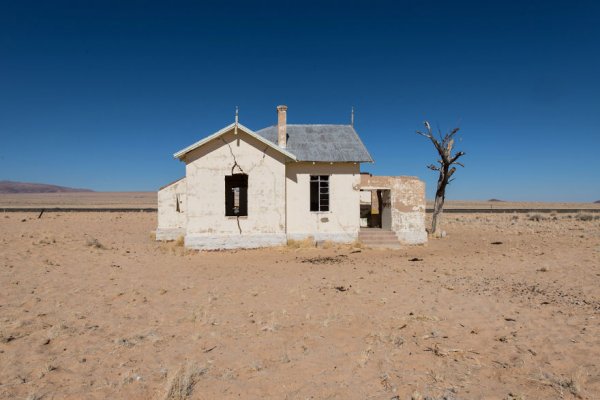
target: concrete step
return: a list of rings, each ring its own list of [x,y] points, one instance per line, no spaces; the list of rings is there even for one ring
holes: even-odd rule
[[[369,243],[361,242],[362,245],[366,247],[373,248],[383,248],[398,249],[402,247],[400,243],[399,242],[389,243],[385,243],[377,242]]]
[[[396,238],[387,237],[385,238],[359,238],[360,241],[365,242],[398,242],[398,239]]]
[[[400,246],[400,244],[397,240],[396,242],[361,242],[362,245],[369,246]]]
[[[395,239],[398,237],[394,234],[392,233],[390,234],[359,234],[358,238],[371,239],[385,239],[390,238]]]
[[[364,246],[368,248],[385,249],[401,249],[402,247],[399,243],[393,244],[367,244],[363,243]]]
[[[388,231],[379,230],[375,231],[359,231],[359,235],[369,236],[374,235],[378,235],[395,236],[395,233],[391,231]]]
[[[395,238],[398,237],[394,234],[359,234],[359,237],[368,238]]]
[[[399,242],[395,233],[391,231],[375,229],[371,230],[363,230],[359,231],[359,241],[364,245],[368,247],[379,248],[383,248],[396,249],[401,248],[401,244]]]

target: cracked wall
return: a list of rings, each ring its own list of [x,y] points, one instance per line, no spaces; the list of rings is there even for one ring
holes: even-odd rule
[[[427,233],[425,229],[425,211],[426,207],[425,192],[425,183],[415,177],[401,176],[372,176],[368,174],[362,174],[360,183],[361,189],[366,190],[386,189],[390,190],[391,202],[391,230],[395,232],[398,238],[402,243],[411,244],[421,244],[427,242]]]
[[[187,233],[185,237],[186,247],[202,249],[233,248],[243,247],[250,248],[282,244],[286,242],[285,227],[285,156],[242,131],[236,135],[231,131],[193,151],[186,155],[187,199]],[[235,173],[244,173],[248,175],[248,216],[240,217],[225,217],[225,176]]]

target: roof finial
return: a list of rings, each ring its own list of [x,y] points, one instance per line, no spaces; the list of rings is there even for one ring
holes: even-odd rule
[[[351,111],[351,125],[353,128],[354,124],[354,106],[352,106]]]
[[[235,121],[234,134],[237,135],[238,122],[239,118],[239,110],[238,106],[236,106],[235,111]]]

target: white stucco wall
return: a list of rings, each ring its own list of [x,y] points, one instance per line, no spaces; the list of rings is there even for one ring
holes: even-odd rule
[[[188,153],[185,158],[187,183],[187,230],[185,238],[186,247],[201,249],[252,248],[282,244],[286,243],[285,224],[285,156],[242,131],[238,131],[237,136],[231,131]],[[232,175],[232,168],[234,173],[244,173],[248,175],[248,217],[225,217],[225,175]]]
[[[372,200],[372,195],[371,191],[361,191],[360,194],[360,203],[363,204],[371,204]]]
[[[158,191],[158,224],[156,234],[156,240],[174,240],[181,236],[185,236],[186,220],[186,178],[183,178],[163,188]],[[179,211],[177,211],[177,201],[179,201]]]
[[[328,240],[347,243],[355,241],[358,236],[360,217],[360,165],[352,163],[321,163],[298,162],[287,164],[286,174],[287,190],[287,235],[289,239],[300,240],[311,236],[316,240]],[[310,175],[330,175],[330,212],[310,212]]]

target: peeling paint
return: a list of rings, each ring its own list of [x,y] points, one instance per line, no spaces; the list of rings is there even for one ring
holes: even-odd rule
[[[425,227],[425,210],[426,206],[425,193],[425,183],[416,177],[402,176],[372,176],[364,173],[361,177],[361,189],[366,190],[373,190],[382,189],[390,191],[391,215],[391,225],[390,229],[395,232],[400,242],[407,244],[422,244],[427,242],[427,233]]]

